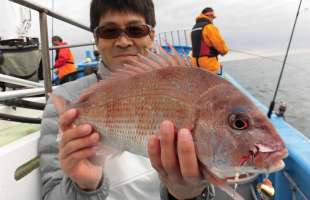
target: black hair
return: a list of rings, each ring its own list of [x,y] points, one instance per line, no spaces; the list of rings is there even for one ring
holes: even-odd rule
[[[203,14],[209,12],[213,12],[214,11],[211,7],[207,7],[203,9],[202,12]]]
[[[99,25],[100,19],[104,14],[110,11],[125,12],[131,12],[136,13],[144,17],[147,24],[152,25],[150,26],[155,27],[156,24],[154,7],[153,0],[92,0],[90,7],[90,30],[93,32],[95,28]]]
[[[52,37],[52,41],[58,41],[63,42],[63,39],[59,36],[56,35]]]

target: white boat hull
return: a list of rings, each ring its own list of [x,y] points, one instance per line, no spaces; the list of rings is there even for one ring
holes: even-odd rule
[[[40,192],[41,186],[38,169],[33,170],[32,172],[17,182],[15,179],[15,173],[16,169],[25,163],[37,156],[37,145],[40,132],[37,132],[26,136],[16,141],[2,147],[0,147],[0,158],[1,162],[0,169],[0,199],[3,200],[7,199],[11,200],[15,200],[26,199],[33,200],[40,199]]]

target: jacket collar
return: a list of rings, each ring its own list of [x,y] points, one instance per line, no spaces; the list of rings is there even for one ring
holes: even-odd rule
[[[102,79],[103,79],[108,76],[110,76],[112,72],[111,72],[109,68],[107,68],[105,64],[101,61],[100,62],[98,68],[98,73]]]
[[[196,17],[196,21],[200,19],[206,19],[211,23],[212,23],[212,19],[209,17],[201,13]]]

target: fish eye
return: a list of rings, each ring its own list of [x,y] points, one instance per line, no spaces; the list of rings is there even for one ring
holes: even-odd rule
[[[236,130],[244,130],[248,129],[250,125],[249,118],[246,114],[242,113],[234,113],[230,115],[228,120],[230,127]]]

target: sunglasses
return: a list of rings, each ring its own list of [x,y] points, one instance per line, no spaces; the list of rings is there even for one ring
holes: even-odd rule
[[[98,26],[94,31],[95,36],[104,39],[116,39],[120,37],[122,33],[125,33],[128,37],[133,38],[141,38],[146,36],[149,35],[152,30],[152,28],[150,25],[144,24],[146,25],[133,25],[129,26],[124,29],[118,27],[108,26]]]

